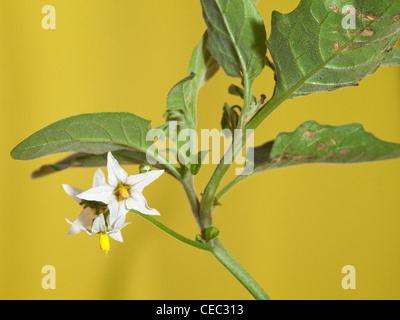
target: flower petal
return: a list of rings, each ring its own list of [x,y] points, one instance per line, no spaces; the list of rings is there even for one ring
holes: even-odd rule
[[[84,191],[82,190],[67,184],[62,184],[62,186],[65,192],[70,196],[78,203],[82,202],[81,201],[81,199],[76,196]]]
[[[131,186],[138,192],[142,192],[144,188],[145,187],[161,176],[164,172],[164,170],[154,170],[148,172],[129,176],[127,179],[127,184]]]
[[[121,182],[125,184],[128,177],[128,175],[124,169],[122,169],[118,162],[113,156],[110,151],[109,153],[108,151],[107,161],[108,179],[108,183],[114,187],[118,187],[119,182]]]
[[[110,213],[108,218],[109,220],[109,224],[112,225],[114,224],[118,216],[119,208],[119,204],[118,200],[115,199],[108,204],[109,211]]]
[[[93,234],[96,234],[102,232],[106,232],[106,228],[104,216],[105,215],[101,214],[93,221],[92,225],[92,229],[91,230]]]
[[[127,209],[126,200],[124,200],[120,202],[119,208],[118,217],[117,219],[122,216],[126,216],[126,215],[130,209],[128,207]]]
[[[113,239],[120,242],[123,242],[123,238],[120,230],[116,230],[118,231],[108,233],[109,236]]]
[[[136,210],[142,213],[142,214],[153,215],[160,215],[160,214],[156,209],[148,207],[147,201],[144,196],[141,193],[137,192],[133,192],[135,193],[131,193],[131,197],[129,197],[126,201],[126,205],[127,209],[132,210],[130,209]]]
[[[123,217],[123,219],[129,210],[127,208],[124,200],[120,202],[117,200],[113,200],[108,204],[109,212],[110,210],[109,221],[111,226],[114,226],[117,220],[121,217]]]
[[[70,224],[72,225],[69,230],[67,234],[68,235],[73,235],[81,232],[82,231],[86,231],[89,235],[91,234],[90,230],[89,230],[85,228],[81,225],[79,224],[75,224],[75,223],[70,221],[66,218],[65,220]]]
[[[67,234],[69,235],[73,235],[78,233],[86,229],[91,226],[93,220],[97,217],[93,212],[91,208],[87,208],[82,210],[79,216],[73,221],[72,225]]]
[[[97,201],[102,202],[107,204],[112,201],[116,197],[113,193],[115,189],[111,186],[107,184],[102,184],[104,185],[97,186],[92,188],[77,195],[78,198],[91,201]]]
[[[115,222],[113,223],[115,224],[110,224],[111,232],[116,230],[120,230],[127,225],[131,223],[132,222],[125,222],[126,216],[127,215],[122,215],[124,216],[119,216]]]
[[[93,182],[92,187],[95,187],[101,185],[106,184],[106,181],[105,176],[103,172],[100,168],[98,168],[95,173],[93,178]]]

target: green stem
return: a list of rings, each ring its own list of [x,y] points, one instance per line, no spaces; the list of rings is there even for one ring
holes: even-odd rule
[[[247,135],[243,134],[241,139],[235,139],[226,153],[218,165],[204,191],[200,207],[200,219],[203,224],[202,232],[207,228],[213,225],[212,218],[212,212],[218,196],[216,197],[217,190],[223,178],[231,166],[235,157],[242,149],[246,142],[245,136]],[[217,237],[210,242],[212,246],[211,252],[239,281],[253,296],[256,300],[269,300],[270,298],[261,287],[225,248]],[[243,106],[238,125],[238,129],[244,129],[247,118],[246,114],[249,109],[251,101],[251,83],[245,81],[244,85],[245,89],[244,106]],[[238,177],[234,181],[224,188],[219,196],[220,197],[242,178]]]
[[[254,116],[249,122],[245,129],[256,129],[268,115],[270,115],[285,99],[272,99],[266,103]],[[219,201],[226,192],[228,191],[238,183],[245,179],[249,177],[249,175],[240,175],[234,179],[222,188],[215,197],[215,201]]]
[[[145,215],[137,211],[133,210],[130,211],[145,219],[157,227],[173,237],[187,244],[202,250],[210,251],[211,247],[205,244],[192,240],[181,235],[163,224],[152,216],[148,215]]]
[[[251,80],[249,80],[247,76],[244,79],[244,91],[245,89],[244,95],[244,99],[242,111],[240,114],[238,123],[237,128],[238,129],[243,130],[245,127],[246,121],[248,117],[248,113],[251,106],[252,96],[252,86],[253,84]]]
[[[236,179],[223,188],[220,194],[216,197],[217,190],[223,178],[231,166],[235,157],[245,144],[246,139],[235,139],[217,167],[212,176],[204,191],[201,203],[199,203],[197,195],[194,188],[193,177],[190,173],[180,179],[190,203],[192,211],[200,230],[203,234],[205,230],[213,225],[212,218],[212,213],[216,200],[242,179],[240,177]],[[267,300],[270,298],[261,287],[224,247],[218,238],[211,241],[212,247],[206,245],[186,238],[178,234],[150,216],[141,215],[148,220],[167,233],[179,240],[195,247],[212,252],[215,257],[225,266],[256,299]],[[244,103],[238,125],[238,129],[255,129],[282,101],[272,99],[263,106],[246,127],[247,113],[250,107],[251,99],[251,92],[252,84],[248,81],[244,81],[245,92]]]
[[[212,213],[214,205],[215,197],[214,197],[218,187],[222,179],[232,164],[225,164],[224,165],[222,161],[217,167],[214,173],[206,187],[202,198],[201,205],[200,215],[205,229],[212,226]]]
[[[201,218],[200,213],[200,202],[197,195],[194,184],[194,180],[193,175],[189,172],[191,171],[187,170],[183,179],[181,179],[181,182],[185,192],[191,208],[192,213],[195,219],[199,229],[201,231],[205,230],[204,224]]]
[[[242,130],[242,134],[241,139],[234,139],[230,147],[223,157],[218,165],[204,191],[201,203],[200,215],[205,227],[206,228],[212,226],[212,214],[215,203],[215,195],[220,184],[223,178],[231,166],[236,156],[242,149],[246,142],[246,134],[243,133],[245,126],[248,111],[250,107],[252,96],[252,83],[246,75],[244,78],[244,88],[245,92],[244,97],[244,102],[237,129]]]
[[[180,241],[187,244],[202,250],[209,251],[232,273],[253,296],[256,300],[270,300],[269,296],[264,291],[261,287],[239,263],[234,258],[224,247],[218,238],[211,240],[211,246],[203,243],[192,240],[181,235],[163,224],[152,216],[143,214],[134,210],[130,211],[134,213],[148,221],[163,231]]]
[[[214,239],[212,242],[212,247],[211,251],[216,258],[228,269],[253,296],[256,300],[270,300],[270,298],[265,292],[262,288],[250,275],[234,258],[226,249],[218,239]]]
[[[291,93],[286,93],[277,98],[275,96],[264,105],[259,110],[248,123],[246,127],[248,129],[255,129],[279,106],[286,100],[290,97]]]

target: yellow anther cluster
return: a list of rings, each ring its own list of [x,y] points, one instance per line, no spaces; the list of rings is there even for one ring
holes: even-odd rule
[[[120,201],[128,199],[130,195],[128,190],[126,188],[122,188],[121,190],[120,188],[119,195],[119,199]]]
[[[130,186],[127,186],[120,183],[117,189],[115,189],[114,193],[117,197],[118,195],[118,200],[120,201],[128,199],[130,197],[130,193],[129,192]]]

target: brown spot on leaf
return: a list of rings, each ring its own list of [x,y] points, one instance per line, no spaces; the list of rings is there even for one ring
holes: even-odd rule
[[[373,13],[366,13],[359,11],[359,18],[364,21],[369,21],[373,22],[379,20],[380,18],[381,17]]]
[[[352,150],[348,149],[343,149],[339,151],[341,153],[339,154],[346,155],[353,153],[352,152]]]
[[[329,141],[332,145],[336,145],[337,143],[337,141],[333,138],[332,137]]]
[[[337,12],[338,12],[337,6],[334,4],[330,4],[329,7],[332,11]]]
[[[391,17],[391,19],[392,21],[396,21],[395,22],[400,20],[400,14],[397,14]]]
[[[331,4],[329,7],[334,13],[338,13],[343,15],[345,16],[350,12],[345,12],[339,9],[338,8],[335,4]]]
[[[367,28],[363,30],[360,34],[360,36],[367,37],[371,37],[375,35],[375,31],[369,28]]]
[[[380,16],[375,14],[371,12],[369,13],[365,13],[358,9],[356,9],[356,13],[357,13],[359,19],[363,21],[368,21],[372,22],[376,21],[380,19]],[[333,12],[342,14],[343,15],[347,16],[351,11],[349,12],[350,11],[345,12],[338,9],[336,5],[332,4],[329,7]]]
[[[317,150],[324,150],[326,152],[330,151],[329,150],[329,149],[324,143],[320,142],[317,147]]]
[[[369,42],[355,42],[346,47],[343,51],[349,51],[357,49],[365,46],[371,43]]]
[[[315,139],[316,131],[310,130],[305,129],[304,126],[301,126],[301,129],[305,132],[302,134],[302,138],[305,138],[314,140]]]
[[[271,160],[275,163],[285,161],[311,161],[316,159],[316,157],[312,155],[298,155],[286,153],[283,154]]]
[[[333,47],[336,53],[340,48],[340,46],[338,42],[338,41],[334,41],[333,43]]]

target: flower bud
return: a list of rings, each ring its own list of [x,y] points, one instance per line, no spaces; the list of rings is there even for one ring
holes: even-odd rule
[[[206,241],[209,241],[215,238],[219,235],[220,232],[218,228],[211,226],[212,227],[208,227],[205,231],[204,234]]]
[[[150,164],[144,163],[139,166],[139,171],[140,173],[144,173],[148,172],[152,170],[152,166]]]

